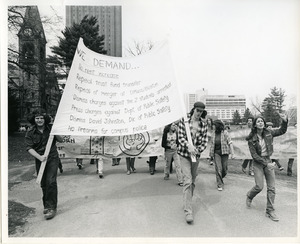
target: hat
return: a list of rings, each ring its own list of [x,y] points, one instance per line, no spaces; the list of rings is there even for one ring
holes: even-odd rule
[[[273,126],[273,123],[272,122],[268,122],[267,121],[266,126]]]
[[[201,102],[198,102],[194,103],[194,108],[199,108],[204,110],[205,108],[205,104]]]

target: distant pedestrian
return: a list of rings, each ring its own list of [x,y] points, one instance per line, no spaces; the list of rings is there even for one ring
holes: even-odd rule
[[[129,175],[132,173],[130,172],[136,173],[136,170],[134,166],[135,161],[135,157],[126,157],[126,163],[127,171],[127,175]]]
[[[101,157],[96,159],[95,160],[97,171],[97,173],[100,179],[103,179],[104,178],[103,171],[103,158]]]
[[[156,170],[155,170],[157,158],[159,157],[156,156],[150,156],[149,159],[150,160],[146,162],[150,165],[149,166],[150,175],[154,175],[154,174]]]
[[[112,166],[115,166],[120,164],[120,162],[121,158],[112,158]]]
[[[224,186],[223,178],[227,175],[229,154],[231,154],[231,157],[234,158],[234,151],[232,141],[230,136],[228,132],[224,127],[224,123],[220,120],[216,120],[212,123],[214,124],[215,130],[212,134],[210,152],[210,157],[214,158],[216,176],[217,186],[218,191],[222,191]]]
[[[205,119],[207,112],[205,111],[205,107],[204,103],[200,102],[196,102],[193,108],[188,115],[188,120],[184,122],[184,118],[182,118],[179,123],[178,130],[178,141],[179,139],[178,151],[177,151],[180,157],[180,161],[183,174],[184,185],[183,192],[183,202],[184,212],[186,216],[186,222],[190,224],[193,222],[193,216],[192,199],[195,186],[195,183],[198,172],[198,167],[201,153],[206,149],[208,141],[208,137],[207,132],[208,128],[207,123]],[[185,122],[189,126],[192,140],[193,144],[189,143],[185,126]],[[192,156],[196,158],[196,162],[192,162]]]
[[[44,111],[40,110],[35,110],[29,120],[29,122],[34,126],[28,130],[25,136],[26,150],[35,158],[36,170],[38,176],[42,161],[46,160],[46,164],[41,181],[41,186],[43,194],[42,201],[43,199],[44,210],[43,212],[46,219],[51,219],[56,215],[57,207],[57,198],[58,194],[57,183],[57,174],[59,162],[59,157],[56,145],[56,142],[63,142],[63,136],[55,135],[52,142],[48,156],[44,155],[46,148],[47,143],[50,136],[52,126],[50,124],[51,118]]]
[[[249,135],[246,139],[248,142],[249,149],[251,154],[254,161],[254,170],[255,186],[247,193],[246,204],[249,209],[253,199],[257,194],[261,192],[264,186],[264,178],[266,179],[267,187],[267,199],[266,216],[275,221],[279,221],[279,219],[276,215],[274,206],[275,194],[275,174],[274,170],[275,166],[275,163],[272,163],[270,158],[273,152],[273,138],[284,134],[287,130],[287,126],[288,120],[286,115],[280,114],[282,120],[281,127],[276,129],[267,129],[265,119],[261,116],[256,117],[254,120],[252,129]]]
[[[161,144],[164,149],[165,147],[165,156],[166,164],[164,170],[164,180],[168,180],[170,176],[170,167],[172,163],[172,159],[174,161],[175,167],[178,183],[179,186],[183,186],[183,177],[180,162],[179,156],[177,153],[177,148],[179,143],[178,141],[177,128],[177,124],[173,123],[166,126],[165,127],[163,133],[162,139],[162,143]]]

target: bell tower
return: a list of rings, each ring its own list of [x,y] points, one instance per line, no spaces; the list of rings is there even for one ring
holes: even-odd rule
[[[47,106],[45,90],[46,86],[46,41],[43,27],[37,6],[27,6],[23,23],[18,33],[19,41],[19,64],[22,68],[20,74],[20,84],[22,88],[21,116],[23,118],[25,117],[34,110],[38,108],[42,108],[46,109]]]

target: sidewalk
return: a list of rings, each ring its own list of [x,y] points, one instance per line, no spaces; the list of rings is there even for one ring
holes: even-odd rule
[[[122,158],[120,166],[112,166],[110,161],[104,163],[104,179],[99,179],[96,173],[96,167],[85,160],[82,171],[77,168],[74,160],[63,161],[64,172],[58,176],[58,212],[55,218],[47,221],[43,218],[40,186],[35,183],[35,179],[13,186],[9,192],[9,200],[14,200],[30,207],[36,208],[36,213],[29,217],[23,233],[18,233],[13,237],[153,237],[200,237],[214,238],[221,237],[297,237],[297,187],[290,187],[289,183],[282,180],[276,180],[276,196],[275,205],[280,221],[274,222],[265,217],[266,195],[266,187],[253,201],[252,209],[247,209],[245,203],[246,193],[254,184],[254,177],[229,172],[225,179],[225,189],[221,192],[217,191],[214,170],[202,170],[210,167],[206,160],[201,161],[193,200],[194,214],[194,224],[190,225],[186,224],[182,206],[182,187],[177,185],[176,176],[173,172],[168,181],[163,180],[163,162],[161,158],[157,164],[157,171],[154,175],[150,175],[148,169],[147,158],[136,159],[135,166],[138,172],[127,176],[125,159]]]

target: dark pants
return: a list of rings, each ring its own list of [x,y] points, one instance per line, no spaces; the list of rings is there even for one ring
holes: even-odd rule
[[[218,155],[220,154],[215,153],[214,155],[215,169],[217,185],[217,187],[223,187],[224,184],[223,179],[227,174],[228,166],[228,154]]]
[[[155,170],[156,161],[158,157],[156,156],[152,156],[150,157],[149,158],[149,168]]]
[[[41,182],[41,186],[43,194],[42,200],[43,200],[44,209],[56,209],[57,207],[57,197],[58,193],[57,188],[57,173],[59,161],[59,157],[49,157],[46,164],[45,170],[44,170]],[[40,167],[42,163],[38,160],[36,160],[36,170],[38,175]]]

